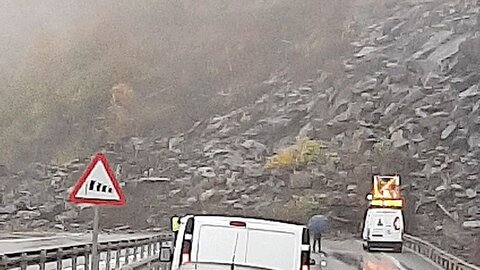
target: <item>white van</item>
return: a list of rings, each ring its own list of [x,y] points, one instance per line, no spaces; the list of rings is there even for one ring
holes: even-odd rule
[[[403,243],[404,223],[403,214],[401,209],[391,208],[369,208],[365,216],[362,236],[364,243],[364,248],[369,251],[374,249],[383,250],[392,250],[396,252],[402,252]]]
[[[212,265],[216,265],[216,269],[229,269],[233,266],[237,269],[264,269],[287,270],[308,270],[316,262],[310,259],[310,242],[308,229],[304,226],[281,222],[250,218],[219,216],[197,216],[189,215],[180,219],[180,228],[175,245],[172,261],[172,270],[193,268],[199,269],[206,268],[210,269]],[[326,264],[323,260],[322,265]]]

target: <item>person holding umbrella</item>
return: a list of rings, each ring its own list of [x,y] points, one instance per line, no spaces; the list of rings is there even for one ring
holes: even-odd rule
[[[309,219],[307,227],[309,228],[311,235],[313,235],[313,241],[314,239],[313,248],[313,252],[316,252],[317,248],[316,249],[318,243],[318,252],[322,251],[321,250],[321,238],[323,233],[325,233],[328,227],[328,219],[326,216],[322,215],[314,215]]]

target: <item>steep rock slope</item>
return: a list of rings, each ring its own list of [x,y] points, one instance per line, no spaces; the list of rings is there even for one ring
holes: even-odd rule
[[[408,232],[426,238],[442,248],[466,257],[476,253],[474,241],[480,230],[480,189],[478,163],[480,156],[480,107],[479,72],[480,38],[479,5],[478,1],[382,1],[386,10],[380,11],[373,24],[361,25],[368,20],[358,15],[346,31],[356,31],[359,37],[352,43],[353,53],[344,62],[345,77],[320,71],[317,77],[300,85],[292,84],[286,76],[278,75],[263,83],[264,95],[251,105],[237,109],[227,114],[197,122],[188,132],[167,138],[132,138],[128,141],[108,144],[103,149],[122,180],[129,202],[128,208],[104,210],[103,227],[107,229],[127,225],[133,228],[166,226],[170,214],[211,212],[274,217],[302,221],[309,212],[328,213],[337,227],[356,232],[364,210],[364,197],[369,188],[371,173],[401,173],[404,185],[403,190],[407,198]],[[81,210],[65,203],[66,189],[73,185],[89,158],[58,166],[35,164],[25,172],[10,176],[5,172],[3,207],[0,212],[6,226],[36,228],[46,226],[69,229],[84,228],[90,218],[89,210]],[[328,147],[328,158],[319,163],[293,171],[264,169],[267,157],[294,143],[297,136],[305,136],[325,142]]]

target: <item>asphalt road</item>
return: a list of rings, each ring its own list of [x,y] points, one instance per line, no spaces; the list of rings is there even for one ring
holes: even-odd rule
[[[371,265],[379,266],[378,270],[439,270],[439,268],[431,264],[420,256],[411,253],[406,250],[402,253],[372,252],[363,251],[362,244],[359,240],[344,240],[340,241],[328,240],[322,240],[322,249],[328,254],[326,270],[357,270],[362,269],[361,265],[368,263]],[[321,259],[319,254],[313,254],[313,258],[319,263]],[[321,269],[317,266],[312,269]]]

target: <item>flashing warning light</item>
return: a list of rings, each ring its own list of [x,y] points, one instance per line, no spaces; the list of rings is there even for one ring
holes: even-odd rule
[[[396,176],[374,176],[373,178],[372,201],[377,200],[401,200],[400,187],[400,178],[397,174]]]

